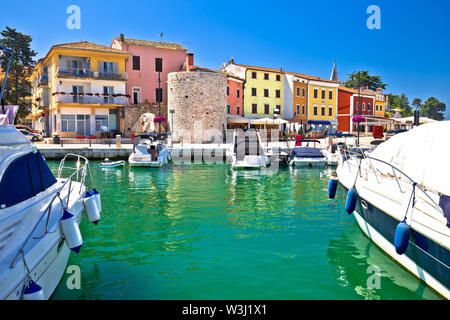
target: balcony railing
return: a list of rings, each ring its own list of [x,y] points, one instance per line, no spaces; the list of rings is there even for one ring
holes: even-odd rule
[[[57,73],[58,77],[77,78],[91,78],[95,79],[114,80],[127,80],[127,74],[118,72],[103,72],[91,71],[90,69],[74,68],[58,68]]]
[[[111,104],[124,105],[128,104],[128,99],[125,97],[98,96],[89,96],[85,94],[84,96],[74,95],[75,96],[70,95],[56,95],[56,103],[66,103],[89,104]]]

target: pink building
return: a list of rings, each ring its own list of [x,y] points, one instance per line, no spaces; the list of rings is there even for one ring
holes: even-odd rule
[[[174,43],[169,43],[130,39],[125,38],[122,33],[119,38],[114,38],[110,47],[131,53],[133,55],[126,63],[126,70],[128,77],[126,88],[126,92],[131,96],[130,100],[130,104],[146,103],[152,104],[157,103],[157,95],[162,94],[162,104],[167,104],[167,77],[168,73],[182,70],[186,60],[186,49],[181,45]],[[161,89],[158,89],[158,70],[160,70]]]

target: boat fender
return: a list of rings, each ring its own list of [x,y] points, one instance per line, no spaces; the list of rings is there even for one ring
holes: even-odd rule
[[[394,244],[396,251],[399,255],[402,255],[407,249],[409,242],[410,232],[410,228],[404,219],[403,221],[398,224],[395,231]]]
[[[99,192],[94,188],[93,187],[91,194],[92,195],[93,195],[96,201],[97,207],[99,211],[100,214],[102,210],[101,201],[101,196]]]
[[[24,300],[45,300],[44,292],[41,286],[40,287],[37,283],[30,279],[26,286],[24,288],[22,298]]]
[[[67,244],[70,249],[75,252],[79,253],[83,243],[82,237],[76,217],[67,210],[65,210],[62,218],[60,224]]]
[[[86,211],[86,212],[88,219],[96,225],[100,219],[100,213],[97,206],[97,202],[95,196],[92,194],[86,191],[85,196],[83,200]]]
[[[334,199],[335,198],[338,182],[338,177],[333,175],[334,176],[331,176],[328,187],[328,195],[330,199]]]
[[[356,207],[357,200],[358,198],[358,192],[355,188],[351,188],[353,189],[350,189],[347,195],[346,201],[345,208],[348,214],[352,214]]]

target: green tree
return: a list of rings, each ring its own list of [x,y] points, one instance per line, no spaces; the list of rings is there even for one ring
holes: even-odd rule
[[[29,35],[22,34],[14,29],[7,27],[1,32],[0,45],[9,49],[13,55],[4,95],[4,99],[6,103],[20,106],[19,107],[17,118],[24,118],[29,112],[31,106],[25,99],[25,97],[30,96],[30,85],[29,78],[32,72],[32,68],[35,63],[33,59],[37,54],[30,46],[32,39]],[[3,53],[0,58],[0,66],[4,71],[6,69],[9,58],[9,54]]]
[[[389,105],[390,109],[400,109],[402,117],[405,117],[412,116],[413,112],[411,106],[409,105],[409,101],[406,95],[404,94],[400,95],[395,95],[391,93],[388,96]]]
[[[422,112],[421,112],[423,116],[436,120],[440,120],[439,121],[444,119],[444,115],[446,108],[446,104],[433,97],[429,97],[425,102],[422,107]]]
[[[378,87],[379,88],[386,89],[387,85],[387,84],[383,82],[380,76],[373,76],[369,75],[369,71],[362,71],[360,72],[359,73],[359,82],[361,87],[367,86],[370,90],[376,91]],[[354,72],[350,74],[349,74],[347,79],[345,83],[345,86],[349,88],[358,89],[358,72]]]
[[[422,104],[422,100],[419,98],[415,98],[412,102],[412,106],[416,109],[420,110],[421,109],[423,105]]]

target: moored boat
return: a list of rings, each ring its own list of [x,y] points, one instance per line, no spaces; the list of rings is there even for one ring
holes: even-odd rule
[[[249,130],[242,136],[237,136],[235,131],[233,135],[233,151],[227,156],[230,160],[234,170],[258,170],[265,167],[269,166],[270,162],[269,158],[266,153],[266,152],[262,146],[260,137],[259,133],[255,130]]]
[[[445,298],[450,299],[450,183],[450,172],[448,165],[450,150],[446,147],[450,138],[450,120],[422,125],[408,132],[399,134],[380,145],[372,152],[363,151],[352,153],[342,149],[337,172],[339,182],[347,196],[346,209],[349,214],[353,213],[359,226],[368,237],[397,262]],[[331,190],[334,184],[330,181]]]
[[[110,161],[109,159],[105,159],[105,162],[100,163],[99,166],[102,168],[112,168],[121,167],[125,165],[125,161],[124,160],[114,161]]]
[[[57,176],[53,175],[42,156],[33,144],[11,125],[0,126],[0,219],[1,223],[0,242],[0,299],[49,299],[62,277],[71,251],[78,253],[83,243],[78,225],[85,210],[92,222],[97,223],[100,218],[100,195],[94,190],[90,193],[85,184],[89,166],[88,159],[77,155],[69,154],[61,161]]]
[[[133,151],[129,157],[128,161],[131,167],[150,167],[159,168],[163,166],[168,164],[171,159],[171,153],[167,148],[162,137],[156,134],[148,133],[144,133],[136,136],[135,139],[137,142],[137,144],[133,146]]]

